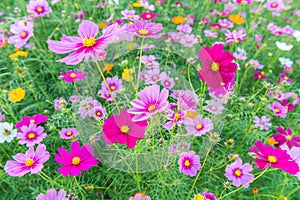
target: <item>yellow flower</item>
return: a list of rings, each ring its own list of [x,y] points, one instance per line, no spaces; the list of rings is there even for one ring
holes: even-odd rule
[[[172,18],[172,22],[176,24],[181,24],[185,23],[186,19],[185,18],[180,16],[177,16]]]
[[[125,81],[129,82],[133,81],[133,76],[131,75],[135,72],[134,71],[131,67],[130,69],[124,69],[124,71],[122,73],[122,79]]]
[[[0,48],[5,48],[7,46],[7,42],[6,41],[2,41],[4,42],[0,43]]]
[[[229,16],[229,19],[234,23],[240,25],[240,24],[244,24],[245,22],[245,18],[244,18],[241,16],[237,14],[237,15],[232,14],[232,15]]]
[[[139,2],[135,2],[131,5],[134,5],[132,6],[138,8],[142,7],[142,4]]]
[[[108,25],[104,22],[100,22],[98,25],[100,29],[102,29],[106,27]]]
[[[204,196],[200,194],[196,194],[195,196],[194,194],[194,200],[205,200]]]
[[[15,49],[16,51],[17,52],[10,55],[9,56],[10,59],[13,60],[16,58],[21,57],[19,56],[26,57],[28,56],[28,52],[23,51],[19,51]]]
[[[19,87],[20,88],[14,89],[9,93],[9,100],[15,103],[18,102],[19,102],[24,99],[26,93],[24,89],[23,91],[23,89]]]
[[[110,73],[110,72],[114,66],[114,64],[105,64],[104,69],[103,67],[103,71],[107,74]]]

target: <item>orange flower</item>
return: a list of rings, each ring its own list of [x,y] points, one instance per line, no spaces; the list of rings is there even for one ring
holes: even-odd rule
[[[266,143],[270,145],[272,145],[277,144],[277,143],[274,138],[270,137],[266,139]]]
[[[114,64],[105,64],[104,69],[103,67],[103,71],[107,74],[110,73],[110,72],[114,66]]]
[[[245,18],[244,18],[238,14],[236,15],[233,14],[229,16],[229,19],[234,23],[240,25],[240,24],[244,24],[245,22]]]
[[[185,18],[180,16],[177,16],[172,18],[172,22],[175,24],[181,24],[185,23],[186,19]]]
[[[104,22],[100,22],[98,25],[100,29],[102,29],[106,27],[108,25]]]
[[[185,118],[186,117],[193,119],[198,115],[200,114],[196,111],[187,111]]]
[[[253,188],[252,191],[252,192],[254,195],[258,194],[258,189],[257,188]]]

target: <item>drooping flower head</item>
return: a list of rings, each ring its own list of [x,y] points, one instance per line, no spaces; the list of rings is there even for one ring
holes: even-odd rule
[[[0,143],[2,143],[6,141],[6,142],[10,142],[15,138],[17,134],[17,130],[15,129],[13,129],[13,125],[12,123],[4,122],[0,122]]]
[[[51,7],[49,7],[48,2],[45,0],[30,0],[28,4],[26,5],[27,7],[27,12],[32,13],[35,18],[37,18],[41,17],[45,15],[49,15],[52,11]]]
[[[78,136],[79,134],[79,133],[76,128],[62,128],[62,129],[59,133],[60,137],[63,139],[72,139]]]
[[[22,117],[22,120],[16,123],[16,128],[21,128],[23,126],[29,126],[31,124],[39,125],[40,124],[47,121],[48,120],[48,116],[45,116],[41,114],[37,114],[35,115],[31,116],[33,117],[28,116]]]
[[[246,188],[248,187],[250,182],[254,179],[254,175],[253,175],[250,173],[253,169],[251,165],[249,163],[243,164],[242,165],[242,161],[239,157],[236,161],[226,167],[225,172],[226,172],[225,175],[228,179],[229,180],[233,181],[233,185],[238,187],[242,185]]]
[[[39,144],[45,137],[46,139],[46,133],[44,132],[44,128],[40,126],[36,126],[35,124],[31,124],[28,126],[22,126],[20,130],[20,132],[18,132],[17,137],[20,139],[19,144],[25,144],[29,147],[35,145],[35,144]]]
[[[224,48],[224,44],[214,44],[212,48],[211,49],[207,46],[200,50],[198,54],[199,59],[203,62],[203,64],[202,68],[199,72],[198,74],[201,80],[205,81],[208,85],[209,86],[215,88],[223,86],[227,83],[233,81],[235,71],[236,71],[238,67],[236,63],[234,61],[234,57],[229,53],[231,52],[227,51],[223,52]]]
[[[142,121],[147,119],[152,115],[159,112],[163,111],[167,108],[169,103],[167,99],[168,99],[168,97],[169,91],[164,88],[160,93],[160,87],[157,85],[153,85],[144,89],[138,93],[140,100],[136,99],[135,99],[131,101],[131,105],[135,107],[128,110],[128,113],[132,114],[136,114],[136,116],[134,116],[132,120],[135,121]]]
[[[129,148],[133,148],[136,144],[137,140],[139,140],[145,138],[145,131],[148,124],[146,120],[135,122],[133,120],[134,115],[127,112],[127,110],[122,110],[119,115],[114,114],[109,118],[104,121],[104,124],[102,128],[103,129],[104,139],[107,145],[108,144],[112,144],[116,142],[120,143],[121,144],[125,144]]]
[[[60,154],[55,154],[54,157],[56,162],[63,165],[63,166],[58,169],[58,172],[65,176],[69,175],[74,176],[81,176],[81,169],[82,171],[86,171],[88,170],[92,167],[97,165],[98,163],[98,159],[94,157],[93,153],[93,149],[92,146],[85,144],[80,148],[80,144],[79,141],[74,141],[76,142],[72,142],[70,149],[70,154],[63,146],[62,148],[58,148],[58,153]]]
[[[259,140],[254,143],[254,146],[251,146],[249,149],[257,155],[257,159],[256,157],[254,161],[255,162],[259,170],[262,170],[270,166],[274,168],[278,168],[290,174],[294,175],[299,172],[299,168],[297,163],[291,159],[291,158],[287,153],[286,151],[279,148],[273,148],[272,146],[264,145],[261,140]]]
[[[82,70],[78,70],[75,72],[72,70],[70,70],[65,73],[61,72],[59,78],[63,79],[66,82],[74,82],[80,80],[84,80],[86,77],[88,73],[83,72]]]
[[[35,152],[33,146],[30,146],[28,150],[27,150],[25,154],[19,153],[12,157],[15,159],[12,161],[8,161],[5,166],[4,169],[10,176],[16,176],[20,177],[25,175],[25,174],[29,172],[32,174],[36,174],[40,172],[44,166],[43,165],[50,157],[50,155],[48,151],[46,151],[46,146],[42,144],[39,144],[36,149]]]
[[[146,37],[156,38],[160,38],[162,34],[158,33],[162,30],[162,24],[158,23],[147,22],[143,22],[138,20],[131,24],[126,24],[125,28],[126,28],[127,31],[139,37],[148,38]]]
[[[60,189],[58,193],[57,193],[55,189],[50,189],[45,193],[47,194],[42,194],[42,193],[37,196],[36,199],[37,200],[67,200],[66,195],[66,191],[62,189]]]
[[[292,146],[299,147],[300,147],[300,136],[292,136],[292,132],[289,126],[286,131],[283,127],[278,126],[276,130],[280,133],[276,134],[273,134],[273,137],[278,144],[280,146],[284,144],[286,144],[290,149]]]
[[[124,32],[123,28],[120,28],[119,25],[112,25],[103,30],[103,35],[97,39],[96,37],[99,31],[98,25],[91,21],[87,20],[83,20],[79,26],[78,33],[80,37],[63,35],[61,41],[47,40],[48,48],[52,51],[58,54],[65,54],[70,52],[74,52],[64,58],[57,60],[57,62],[63,62],[68,65],[75,65],[81,62],[84,58],[86,59],[91,58],[95,60],[99,60],[99,53],[101,52],[110,44],[120,41],[121,39],[120,37]]]
[[[180,172],[186,175],[188,175],[192,177],[196,175],[198,171],[201,167],[200,161],[200,157],[197,155],[196,155],[194,151],[189,151],[191,152],[184,152],[180,154],[180,157],[178,161],[179,169]]]

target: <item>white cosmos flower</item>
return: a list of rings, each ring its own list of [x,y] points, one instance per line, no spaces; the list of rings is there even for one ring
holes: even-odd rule
[[[293,34],[293,35],[299,43],[300,40],[300,31],[298,30],[296,30]]]
[[[288,58],[280,57],[279,60],[282,66],[292,67],[293,65],[293,61]]]
[[[293,45],[289,45],[284,42],[280,42],[278,41],[277,40],[276,45],[280,50],[286,51],[290,51],[293,47]]]
[[[17,130],[15,129],[13,129],[13,123],[3,122],[1,123],[0,124],[0,143],[4,143],[5,141],[10,142],[15,138],[17,134]]]

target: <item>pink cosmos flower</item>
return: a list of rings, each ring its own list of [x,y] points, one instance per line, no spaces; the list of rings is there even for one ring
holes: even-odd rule
[[[35,115],[31,116],[33,117],[27,116],[23,117],[22,120],[16,123],[16,128],[21,128],[23,126],[30,126],[28,125],[33,124],[37,125],[47,121],[48,120],[48,116],[45,116],[41,114],[37,114]]]
[[[267,10],[272,11],[280,12],[282,10],[284,6],[284,4],[283,0],[267,0],[266,6]]]
[[[140,15],[142,19],[146,21],[150,20],[155,19],[157,15],[155,14],[157,13],[146,12],[144,12]]]
[[[286,73],[282,73],[280,74],[279,75],[279,76],[283,82],[288,83],[290,83],[294,81],[285,74]]]
[[[66,191],[62,189],[60,189],[58,193],[57,193],[55,189],[49,189],[46,194],[47,195],[43,194],[39,194],[36,198],[36,200],[67,200],[66,195]]]
[[[268,131],[269,129],[272,125],[272,123],[270,123],[270,119],[269,117],[264,115],[264,117],[263,115],[260,119],[258,116],[255,116],[253,122],[256,124],[253,126],[258,127],[261,129],[259,130],[264,130]]]
[[[198,171],[201,167],[200,161],[200,157],[197,155],[196,155],[194,151],[190,151],[188,152],[184,152],[180,154],[180,157],[178,161],[179,168],[179,172],[184,173],[182,174],[188,175],[192,177],[196,175]]]
[[[63,165],[63,166],[58,169],[58,172],[64,176],[70,175],[73,176],[81,176],[81,169],[82,171],[86,171],[88,170],[92,167],[97,165],[98,163],[98,158],[95,158],[93,154],[93,150],[92,146],[85,144],[80,148],[80,144],[79,141],[74,141],[76,142],[72,142],[70,149],[70,154],[63,146],[62,148],[58,148],[58,153],[60,154],[55,154],[54,157],[56,162]]]
[[[134,195],[134,196],[129,198],[129,200],[151,200],[151,198],[150,197],[145,195],[141,193],[138,193]]]
[[[193,120],[189,118],[186,118],[184,122],[187,131],[189,135],[200,136],[212,130],[213,129],[213,125],[211,120],[208,118],[201,119],[203,118],[199,115],[197,115]]]
[[[279,102],[274,102],[270,105],[269,109],[270,107],[270,110],[274,112],[274,114],[282,118],[285,118],[287,115],[288,109]]]
[[[287,152],[296,163],[298,164],[300,170],[300,147],[293,147],[290,149],[285,145],[284,144],[281,148],[284,150],[288,151]],[[300,171],[295,175],[298,179],[299,181],[300,179]]]
[[[36,126],[35,124],[31,124],[28,126],[22,126],[20,130],[20,132],[18,132],[17,137],[21,140],[17,143],[21,144],[25,144],[29,147],[34,145],[35,144],[39,144],[45,137],[46,139],[46,133],[44,132],[44,128],[40,126]]]
[[[249,187],[249,183],[254,179],[254,174],[253,176],[250,172],[254,169],[253,168],[249,163],[244,164],[243,166],[242,161],[239,157],[236,161],[231,164],[226,166],[225,173],[226,171],[225,175],[228,179],[229,180],[233,181],[233,185],[238,187],[242,185],[245,187],[243,188],[247,188]]]
[[[75,72],[74,72],[71,70],[70,70],[65,73],[61,72],[59,78],[63,79],[66,82],[74,82],[80,80],[84,80],[86,77],[88,73],[84,73],[82,70],[78,70]]]
[[[35,152],[33,146],[30,146],[28,150],[27,150],[25,154],[19,153],[14,156],[13,155],[14,161],[8,161],[5,166],[4,169],[10,176],[16,176],[21,177],[25,175],[25,174],[29,172],[32,174],[36,174],[40,172],[44,166],[43,165],[50,157],[50,155],[48,151],[46,151],[46,146],[42,144],[39,144],[36,149],[36,151]]]
[[[4,48],[6,45],[5,37],[1,34],[0,35],[0,48]]]
[[[5,115],[0,112],[0,122],[5,120]]]
[[[67,103],[68,104],[66,100],[62,97],[58,98],[60,99],[55,99],[54,102],[54,109],[57,111],[61,111],[59,110],[64,111],[65,111],[66,107]]]
[[[264,145],[261,140],[259,140],[254,143],[255,145],[256,146],[251,146],[249,149],[257,155],[257,157],[254,161],[256,164],[259,170],[262,170],[270,166],[274,168],[278,168],[290,174],[295,175],[299,170],[298,164],[294,161],[291,158],[287,153],[286,151],[279,148],[273,148],[272,146]]]
[[[183,33],[190,34],[192,31],[192,27],[190,25],[186,24],[181,24],[177,26],[176,31],[177,29],[179,33]]]
[[[131,24],[127,24],[125,25],[125,29],[129,32],[139,37],[147,38],[148,37],[155,38],[159,38],[163,35],[158,33],[159,32],[162,30],[162,25],[161,23],[143,22],[138,20]]]
[[[87,20],[83,20],[79,26],[78,33],[80,37],[63,35],[61,41],[47,40],[48,48],[52,51],[58,54],[65,54],[70,52],[74,52],[64,58],[57,60],[57,62],[63,62],[68,65],[75,65],[81,62],[84,58],[87,59],[91,57],[92,59],[97,60],[100,52],[104,50],[108,45],[119,41],[121,40],[120,35],[122,35],[124,30],[117,25],[112,25],[105,29],[102,36],[98,38],[95,38],[99,31],[98,25],[91,21]]]
[[[159,112],[163,111],[168,107],[169,103],[167,99],[168,99],[169,91],[164,88],[160,93],[160,87],[155,84],[151,86],[144,89],[138,93],[140,100],[136,99],[135,99],[131,101],[131,105],[135,107],[130,109],[129,108],[128,113],[132,114],[136,114],[136,116],[134,116],[132,120],[135,121],[142,121],[147,119],[152,115]]]
[[[97,120],[99,120],[104,119],[107,113],[105,108],[101,105],[96,105],[98,106],[93,107],[92,110],[94,114],[93,117]]]
[[[26,5],[27,7],[27,12],[32,13],[35,18],[38,18],[43,16],[46,15],[48,16],[52,11],[51,7],[49,7],[48,2],[45,0],[30,0],[28,4]]]
[[[151,70],[144,71],[145,83],[149,85],[152,84],[156,84],[160,79],[160,70],[157,68],[155,68]]]
[[[202,194],[205,199],[206,200],[217,200],[216,196],[212,193],[207,192],[203,192]]]
[[[280,133],[278,134],[273,134],[273,137],[278,144],[280,146],[284,144],[286,144],[290,149],[292,146],[299,147],[300,147],[300,136],[292,136],[292,132],[290,128],[291,127],[287,127],[287,130],[284,130],[284,128],[279,126],[276,130]]]
[[[9,37],[8,40],[9,43],[14,44],[15,47],[17,48],[21,48],[26,44],[30,37],[31,37],[35,34],[33,34],[33,29],[34,23],[30,21],[19,21],[17,20],[14,22],[15,23],[10,25],[10,32],[15,35]]]
[[[265,72],[263,72],[255,71],[253,75],[254,78],[258,80],[263,80],[267,78],[265,75]]]
[[[194,36],[196,35],[193,34],[189,35],[184,35],[180,42],[183,46],[189,47],[193,47],[193,45],[195,45],[198,41],[198,39]]]
[[[214,99],[206,101],[207,105],[207,106],[204,107],[204,110],[206,110],[213,114],[221,114],[224,109],[224,106],[223,106],[221,101],[217,99]]]
[[[141,61],[144,65],[145,64],[146,67],[151,69],[152,68],[159,68],[159,64],[156,60],[156,57],[153,55],[148,55],[150,56],[145,55],[141,57]]]
[[[218,37],[218,33],[210,30],[204,30],[204,35],[207,37],[217,38]]]
[[[145,135],[144,135],[146,128],[148,124],[146,120],[135,122],[133,120],[134,115],[127,112],[127,110],[122,110],[119,115],[114,114],[109,118],[104,121],[104,124],[102,128],[103,129],[104,139],[106,144],[112,144],[116,142],[117,142],[121,144],[126,144],[127,147],[131,149],[132,147],[133,149],[136,144],[137,140],[139,140],[145,138]]]
[[[162,126],[168,130],[170,130],[177,124],[179,126],[184,122],[184,118],[185,114],[182,110],[178,110],[177,112],[172,112],[169,116],[168,114],[167,118],[169,121]]]
[[[236,63],[235,64],[233,55],[231,55],[229,51],[227,51],[223,52],[224,48],[224,44],[214,44],[212,48],[211,49],[207,46],[202,49],[198,52],[198,56],[199,58],[203,63],[202,69],[198,72],[198,74],[201,80],[205,81],[208,85],[209,86],[215,88],[223,86],[227,83],[231,82],[234,78],[234,74],[238,67]]]
[[[82,20],[86,15],[87,17],[87,13],[83,11],[79,11],[79,12],[72,14],[73,17],[75,21],[79,21]]]
[[[160,74],[160,80],[161,84],[165,87],[163,88],[172,89],[174,87],[175,83],[174,84],[174,79],[170,77],[165,73],[167,72],[164,72]]]
[[[72,139],[78,136],[79,134],[79,133],[76,128],[61,128],[63,129],[59,132],[60,138],[65,139]]]
[[[120,89],[121,91],[123,87],[122,82],[123,81],[116,76],[114,77],[109,77],[106,79],[107,85],[108,83],[108,88],[107,87],[104,81],[103,80],[101,85],[103,90],[104,88],[106,89],[109,89],[112,93],[115,93],[120,91]]]
[[[241,29],[237,30],[239,31],[233,30],[234,31],[226,30],[225,33],[226,39],[226,43],[229,43],[230,44],[234,42],[236,43],[244,41],[247,37],[245,30],[241,28]]]
[[[135,15],[135,11],[133,10],[123,10],[125,11],[121,11],[122,16],[123,15],[122,19],[133,21],[135,21],[139,19],[139,16],[137,15]]]
[[[94,108],[100,106],[102,107],[102,104],[98,101],[94,99],[91,97],[87,97],[86,99],[81,101],[79,106],[78,111],[77,113],[80,114],[81,118],[85,119],[87,117],[85,116],[94,117],[95,115],[93,109]]]

